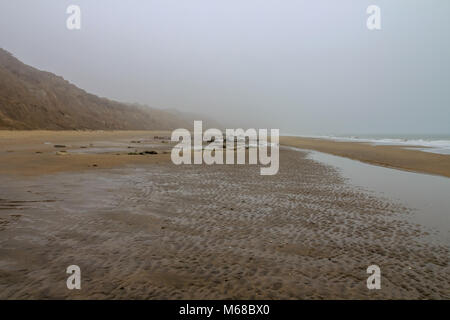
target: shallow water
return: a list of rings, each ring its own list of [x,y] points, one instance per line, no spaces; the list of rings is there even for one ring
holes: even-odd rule
[[[417,223],[434,231],[432,233],[434,240],[443,241],[448,244],[450,243],[450,178],[426,174],[410,172],[373,165],[354,160],[315,151],[308,150],[309,154],[309,158],[334,167],[352,184],[362,188],[369,192],[374,193],[401,203],[413,209],[412,214],[407,217],[412,223]],[[304,151],[306,150],[295,148],[290,149]]]
[[[98,154],[116,152],[125,152],[130,150],[129,148],[109,147],[99,148],[93,147],[88,148],[76,149],[68,150],[69,153],[80,154]]]

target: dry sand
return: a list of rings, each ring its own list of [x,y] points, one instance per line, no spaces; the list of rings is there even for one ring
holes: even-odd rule
[[[377,198],[347,184],[335,169],[306,158],[306,153],[283,149],[280,153],[280,172],[274,176],[260,176],[258,166],[243,165],[239,166],[174,165],[167,159],[154,160],[160,155],[130,156],[115,153],[91,155],[100,166],[93,168],[91,159],[78,154],[57,157],[53,146],[41,145],[45,141],[68,144],[92,144],[105,148],[130,144],[130,139],[143,138],[142,144],[157,144],[152,138],[156,133],[96,133],[65,133],[56,137],[46,132],[33,137],[21,132],[22,138],[2,139],[1,163],[14,171],[2,170],[0,192],[0,298],[15,299],[51,298],[132,299],[254,299],[317,299],[332,298],[406,299],[450,298],[449,246],[427,243],[425,230],[403,219],[409,214],[409,209],[382,198]],[[368,290],[366,286],[366,268],[372,264],[380,265],[382,272],[382,290]],[[82,289],[70,291],[66,287],[66,267],[73,264],[80,266],[82,274]],[[19,155],[12,164],[11,154],[2,149],[5,145]],[[56,169],[45,161],[61,161]],[[165,150],[166,145],[158,142],[155,150]],[[48,160],[35,160],[48,152]],[[34,154],[37,145],[44,154]]]

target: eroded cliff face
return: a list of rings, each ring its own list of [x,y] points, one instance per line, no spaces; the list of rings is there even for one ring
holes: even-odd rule
[[[48,72],[38,70],[21,62],[7,51],[0,49],[0,129],[80,129],[105,130],[109,129],[136,130],[174,129],[181,127],[189,128],[193,125],[190,120],[184,118],[182,113],[178,114],[162,110],[125,104],[90,94],[65,80],[61,77]]]

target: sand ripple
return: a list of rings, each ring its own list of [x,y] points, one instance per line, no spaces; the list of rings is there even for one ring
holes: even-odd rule
[[[11,182],[0,188],[0,298],[47,298],[216,299],[286,299],[363,298],[404,299],[450,298],[448,247],[422,241],[426,231],[406,221],[407,208],[350,187],[334,169],[307,159],[302,152],[282,150],[279,175],[260,176],[258,166],[175,166],[171,164],[111,170],[99,170],[95,173],[61,174]],[[82,291],[68,291],[65,286],[65,268],[72,264],[80,265],[82,272]],[[366,268],[372,264],[380,265],[382,273],[382,289],[369,291],[366,287]]]

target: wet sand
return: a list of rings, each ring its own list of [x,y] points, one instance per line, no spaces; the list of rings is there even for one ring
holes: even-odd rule
[[[450,155],[437,154],[415,150],[407,149],[401,146],[373,145],[366,143],[333,141],[329,140],[313,138],[289,137],[280,137],[280,144],[298,148],[314,150],[365,162],[372,164],[399,169],[404,170],[439,175],[450,177]]]
[[[169,141],[171,132],[161,131],[4,131],[0,131],[0,174],[12,174],[26,176],[72,171],[95,170],[102,168],[113,168],[119,166],[165,162],[170,161],[170,145]],[[157,155],[143,157],[128,154],[132,153],[157,150]],[[59,149],[54,146],[65,146]],[[61,154],[66,150],[68,154]]]
[[[10,144],[14,152],[26,154],[28,161],[7,164],[15,171],[2,171],[0,191],[0,298],[5,299],[272,299],[450,299],[449,245],[426,242],[428,230],[407,220],[411,212],[410,208],[380,196],[374,196],[349,184],[336,169],[308,158],[306,152],[280,149],[280,172],[274,176],[260,176],[258,166],[243,165],[239,166],[173,165],[167,154],[127,156],[116,150],[100,155],[97,148],[128,148],[131,139],[142,139],[140,150],[167,150],[166,144],[153,139],[155,133],[118,133],[116,137],[88,136],[68,141],[69,136],[56,140],[44,135],[28,145]],[[66,161],[55,170],[43,161],[27,164],[43,154],[34,154],[36,144],[41,148],[42,140],[75,145],[67,152],[81,149],[75,143],[94,148],[93,153],[56,156],[54,145],[44,145],[51,161]],[[366,286],[366,268],[373,264],[379,265],[382,273],[382,290],[368,290]],[[66,268],[73,264],[80,266],[82,276],[81,291],[66,289]],[[2,149],[0,163],[8,163],[11,155]],[[89,168],[93,159],[102,165]],[[27,166],[21,174],[21,165]]]

